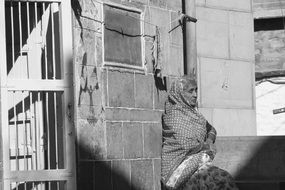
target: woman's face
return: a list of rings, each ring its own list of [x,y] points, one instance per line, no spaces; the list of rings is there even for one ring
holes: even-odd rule
[[[181,94],[182,95],[182,99],[189,105],[193,107],[196,107],[197,105],[197,85],[196,83],[192,83],[189,85],[187,85],[186,89],[183,90]]]

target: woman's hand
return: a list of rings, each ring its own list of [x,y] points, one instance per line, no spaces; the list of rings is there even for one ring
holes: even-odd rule
[[[212,160],[213,160],[215,156],[217,151],[216,147],[214,143],[209,141],[206,141],[203,146],[203,149],[202,150],[206,152],[210,157]]]

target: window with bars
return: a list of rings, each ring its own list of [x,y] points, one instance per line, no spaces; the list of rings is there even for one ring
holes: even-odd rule
[[[143,36],[143,28],[141,22],[141,18],[142,16],[140,11],[136,10],[119,7],[111,5],[103,4],[104,18],[104,60],[106,65],[142,68],[143,66],[143,62],[142,53],[143,49],[142,42]]]
[[[40,79],[61,79],[61,73],[60,50],[61,52],[59,41],[60,32],[59,27],[59,3],[45,2],[31,2],[9,1],[5,1],[6,36],[7,62],[7,71],[8,77],[13,78]]]

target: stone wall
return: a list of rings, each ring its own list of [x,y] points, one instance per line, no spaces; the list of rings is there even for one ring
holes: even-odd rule
[[[247,0],[237,1],[232,0],[214,1],[197,0],[196,16],[198,20],[197,25],[197,42],[199,83],[200,91],[200,102],[201,110],[209,121],[215,126],[220,136],[241,136],[256,135],[255,112],[254,71],[254,47],[253,20],[251,2]]]
[[[167,91],[171,82],[176,78],[183,75],[183,44],[182,29],[178,21],[182,7],[180,0],[173,0],[161,1],[157,0],[131,1],[119,0],[105,1],[103,2],[138,9],[142,12],[144,23],[144,64],[143,69],[129,69],[104,65],[102,11],[102,2],[85,0],[72,0],[73,16],[74,51],[76,111],[78,189],[160,189],[161,115],[163,111]],[[220,136],[229,135],[249,135],[256,134],[253,94],[253,75],[254,65],[252,21],[251,6],[248,0],[237,1],[209,1],[197,0],[197,32],[198,66],[201,110],[209,120],[217,129]],[[159,34],[159,43],[153,38]],[[159,70],[159,76],[154,73],[155,68]],[[158,54],[158,43],[160,49]]]
[[[177,11],[181,11],[181,1],[170,0],[166,1],[124,1],[116,0],[104,2],[141,10],[144,17],[144,34],[145,58],[143,70],[138,70],[114,67],[103,65],[103,28],[101,24],[102,18],[102,3],[96,1],[74,0],[73,5],[74,60],[76,67],[75,75],[76,81],[75,90],[77,109],[76,113],[77,146],[78,154],[77,163],[78,189],[135,189],[160,190],[161,127],[161,115],[163,111],[167,88],[172,80],[177,77],[183,75],[183,57],[182,32],[181,25],[168,34],[169,30],[179,25],[178,19],[179,15]],[[157,58],[154,51],[158,48],[153,37],[157,34],[156,26],[158,26],[160,38],[160,47],[161,73],[163,78],[155,77],[153,73]]]

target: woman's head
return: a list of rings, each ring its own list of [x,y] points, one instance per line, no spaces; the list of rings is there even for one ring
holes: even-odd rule
[[[197,82],[195,78],[194,77],[184,76],[182,78],[177,80],[173,82],[170,92],[170,95],[175,99],[176,103],[184,104],[184,105],[192,107],[196,107],[197,105]]]

